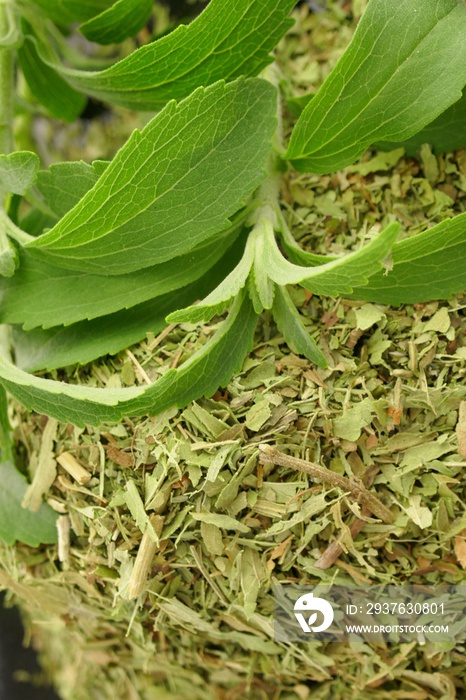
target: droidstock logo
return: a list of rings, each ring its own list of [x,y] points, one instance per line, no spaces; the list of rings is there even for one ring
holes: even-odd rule
[[[314,593],[306,593],[297,600],[294,606],[295,616],[304,632],[308,633],[313,632],[322,632],[329,628],[333,621],[334,616],[334,612],[330,603],[322,598],[314,597]],[[320,625],[314,625],[318,618],[318,613],[322,613],[323,619]],[[306,621],[305,615],[308,616]]]

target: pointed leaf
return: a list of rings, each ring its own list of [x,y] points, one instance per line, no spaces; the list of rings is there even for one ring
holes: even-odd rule
[[[269,54],[294,21],[287,17],[296,0],[237,0],[227,3],[222,0],[211,0],[205,10],[188,26],[181,26],[168,35],[139,49],[106,70],[89,72],[70,69],[51,58],[44,46],[40,51],[41,57],[62,74],[75,88],[99,99],[137,110],[159,110],[171,99],[183,99],[200,86],[206,87],[221,79],[232,80],[241,76],[257,76],[273,59]]]
[[[26,246],[43,253],[64,267],[102,274],[122,274],[163,262],[191,250],[229,225],[229,220],[264,177],[264,166],[271,147],[271,140],[275,128],[276,90],[270,84],[257,78],[228,84],[219,83],[205,90],[201,88],[178,105],[172,102],[140,132],[135,131],[94,186],[80,201],[53,229]]]
[[[114,5],[95,17],[89,20],[80,26],[81,33],[89,40],[103,45],[114,43],[119,43],[126,39],[135,36],[142,29],[149,19],[153,5],[153,0],[118,0]]]
[[[176,311],[170,314],[167,318],[167,322],[172,323],[188,322],[193,323],[200,321],[208,322],[213,316],[222,312],[239,293],[245,285],[252,265],[254,260],[254,244],[249,235],[246,245],[243,256],[238,264],[222,281],[210,294],[197,304]]]
[[[26,151],[19,151],[6,155],[0,155],[0,191],[22,195],[34,184],[40,164],[39,158],[35,153]]]
[[[172,293],[151,299],[128,310],[121,311],[90,321],[83,321],[64,328],[55,328],[51,330],[35,330],[25,332],[14,326],[13,343],[16,363],[22,369],[29,371],[58,368],[77,363],[84,364],[106,354],[115,354],[146,337],[149,332],[156,334],[166,326],[165,317],[172,311],[205,295],[227,274],[239,257],[240,241],[229,249],[223,258],[201,278],[195,282]]]
[[[420,6],[419,0],[370,0],[348,48],[319,91],[304,110],[295,127],[286,156],[299,171],[330,172],[352,163],[374,141],[401,141],[416,133],[459,99],[466,80],[466,4],[457,0],[424,0]]]
[[[85,21],[104,11],[113,4],[115,0],[30,0],[33,4],[37,6],[44,15],[60,25],[73,24],[71,23]]]
[[[25,41],[17,52],[21,70],[34,97],[54,116],[68,122],[74,121],[82,112],[86,103],[86,98],[76,90],[52,67],[42,60],[34,44],[30,41]]]
[[[466,212],[452,219],[448,219],[428,230],[394,244],[392,251],[393,267],[388,272],[378,271],[369,280],[367,286],[353,289],[352,298],[396,305],[407,303],[413,303],[450,298],[455,293],[466,291]]]
[[[394,143],[378,143],[377,147],[388,150],[401,146],[409,156],[415,156],[418,152],[421,146],[426,143],[431,145],[435,154],[440,154],[449,152],[466,147],[466,92],[464,92],[462,98],[456,102],[436,119],[429,124],[423,129],[407,140],[402,142]]]
[[[286,288],[277,286],[275,290],[275,296],[272,311],[275,321],[286,342],[291,348],[295,352],[303,355],[312,362],[316,363],[320,368],[327,368],[327,361],[305,328],[295,306],[292,301]]]
[[[7,279],[0,279],[0,323],[22,324],[25,331],[40,327],[45,329],[61,325],[66,326],[84,320],[90,320],[125,309],[176,290],[195,281],[217,262],[238,236],[238,231],[229,231],[214,242],[205,243],[189,253],[144,270],[114,277],[95,275],[64,269],[29,254],[23,250],[19,250],[20,264],[17,274]]]
[[[173,406],[184,407],[191,401],[202,396],[211,396],[218,387],[226,384],[235,371],[239,370],[246,355],[251,348],[257,317],[246,295],[236,301],[230,315],[204,347],[198,351],[179,367],[168,371],[158,380],[148,387],[130,387],[123,389],[108,389],[92,388],[39,378],[22,371],[4,359],[0,357],[0,381],[10,393],[26,407],[53,417],[60,421],[82,426],[87,424],[96,425],[106,421],[116,422],[126,415],[155,415]]]
[[[264,264],[270,278],[281,286],[298,283],[316,294],[335,296],[351,293],[353,287],[364,285],[380,266],[383,260],[387,257],[400,229],[399,223],[392,223],[369,243],[358,250],[334,261],[315,267],[309,268],[295,265],[286,260],[280,253],[273,234],[267,237],[264,258]]]

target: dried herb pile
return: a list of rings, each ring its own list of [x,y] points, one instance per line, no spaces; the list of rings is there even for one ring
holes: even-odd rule
[[[466,297],[396,308],[344,299],[323,299],[295,290],[293,295],[308,328],[330,361],[326,371],[291,353],[268,315],[264,314],[253,352],[228,387],[211,398],[152,418],[81,430],[14,407],[13,421],[18,454],[34,485],[32,498],[43,495],[59,513],[59,547],[1,549],[0,582],[22,606],[32,640],[42,651],[44,667],[65,700],[213,700],[258,699],[449,700],[466,696],[466,649],[434,643],[354,646],[335,643],[278,644],[273,641],[273,582],[409,583],[464,582],[466,566],[466,520],[463,475],[466,456]],[[299,243],[315,252],[337,253],[359,246],[370,229],[398,220],[407,236],[466,209],[466,151],[437,157],[425,146],[418,161],[398,150],[369,152],[361,163],[331,176],[288,175],[282,192],[289,223]],[[151,382],[204,344],[216,325],[180,324],[116,356],[48,376],[100,386],[125,386]],[[298,21],[279,49],[279,65],[300,92],[311,82],[318,87],[350,39],[359,4],[338,2],[324,15],[312,15],[304,5],[297,11]],[[354,538],[349,527],[362,510],[352,496],[288,467],[260,462],[261,443],[324,466],[341,475],[361,478],[393,512],[392,525],[365,514],[366,524]],[[142,535],[150,527],[160,539],[157,546]],[[336,561],[329,546],[338,538],[342,553]],[[151,563],[145,572],[142,551]]]

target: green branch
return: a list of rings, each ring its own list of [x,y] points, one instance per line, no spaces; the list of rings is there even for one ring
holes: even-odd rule
[[[14,150],[13,135],[13,107],[14,85],[14,57],[10,46],[0,46],[0,154],[7,154]],[[0,39],[9,35],[10,31],[10,21],[8,13],[8,6],[5,2],[0,2]]]

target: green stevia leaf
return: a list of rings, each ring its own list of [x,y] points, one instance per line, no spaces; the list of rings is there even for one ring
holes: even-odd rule
[[[46,254],[49,260],[68,268],[101,274],[122,274],[163,262],[191,250],[229,225],[229,218],[238,210],[264,176],[264,166],[269,153],[276,122],[276,89],[267,82],[257,79],[235,81],[229,84],[219,83],[206,89],[201,88],[180,104],[170,103],[141,132],[135,131],[93,187],[53,229],[29,244],[27,248]]]
[[[25,477],[17,471],[12,461],[12,447],[7,409],[8,407],[6,393],[3,386],[0,390],[0,448],[1,452],[0,463],[0,538],[11,546],[18,540],[30,546],[37,546],[42,543],[53,543],[58,539],[55,524],[56,514],[48,505],[43,504],[38,512],[32,512],[22,507],[22,501],[28,485]]]
[[[26,40],[17,52],[21,70],[34,97],[54,116],[65,121],[74,121],[82,112],[86,103],[86,98],[67,83],[57,72],[54,68],[46,64],[39,55],[33,43]]]
[[[40,327],[45,329],[61,325],[66,326],[84,320],[90,320],[125,309],[176,290],[195,281],[217,262],[234,241],[239,231],[230,231],[212,242],[205,243],[189,253],[144,270],[114,277],[94,275],[61,268],[33,256],[22,250],[19,251],[20,263],[17,273],[8,279],[0,279],[0,323],[22,324],[25,331]]]
[[[281,234],[283,247],[289,258],[293,263],[310,267],[318,266],[339,259],[335,256],[323,255],[311,253],[302,249],[291,234],[286,225],[281,229]]]
[[[295,127],[286,156],[299,171],[330,172],[352,163],[371,143],[378,141],[402,141],[416,133],[459,99],[466,80],[466,4],[457,0],[424,0],[421,5],[418,0],[370,0],[348,48],[319,91],[304,110]]]
[[[84,364],[106,354],[115,354],[146,337],[148,332],[156,334],[166,326],[165,317],[172,311],[204,296],[227,274],[237,261],[241,253],[241,241],[237,241],[233,247],[229,248],[222,260],[197,281],[172,293],[166,294],[126,310],[115,313],[90,321],[79,322],[67,327],[48,330],[36,330],[25,332],[18,327],[14,327],[13,336],[16,363],[22,369],[28,371],[49,370],[77,363]]]
[[[210,396],[220,387],[227,383],[235,371],[239,370],[247,354],[251,349],[257,317],[247,296],[243,294],[243,299],[237,299],[227,319],[207,343],[176,369],[171,369],[149,387],[130,387],[122,389],[104,389],[68,384],[36,377],[19,369],[4,359],[0,358],[0,381],[11,394],[27,408],[53,417],[62,422],[70,422],[78,426],[95,425],[108,421],[115,422],[128,415],[154,415],[174,406],[181,408],[200,396]]]
[[[114,5],[98,15],[89,20],[80,26],[81,33],[89,40],[101,44],[121,43],[124,39],[135,36],[139,31],[147,22],[150,16],[153,5],[153,0],[118,0]]]
[[[255,288],[257,295],[253,295],[253,300],[258,301],[262,309],[271,309],[273,305],[275,286],[269,276],[266,260],[265,241],[264,237],[267,235],[267,229],[270,228],[270,234],[273,239],[274,237],[272,226],[270,219],[260,223],[257,232],[257,236],[255,242],[255,247],[253,273],[251,276],[251,283]]]
[[[66,67],[50,56],[48,47],[41,47],[41,57],[59,72],[76,88],[87,94],[118,105],[139,110],[159,110],[171,99],[183,99],[200,86],[208,86],[221,79],[232,80],[241,76],[255,76],[273,60],[270,53],[293,22],[288,16],[296,0],[237,0],[226,4],[223,0],[212,0],[205,10],[188,26],[181,26],[168,35],[137,50],[111,67],[99,72],[78,71]]]
[[[334,296],[350,293],[354,287],[366,284],[368,279],[375,273],[389,254],[400,228],[399,223],[391,223],[369,243],[358,250],[334,261],[315,267],[309,268],[295,265],[284,259],[279,250],[273,234],[267,236],[264,254],[264,264],[270,278],[279,285],[283,286],[297,283],[316,294]]]
[[[0,479],[1,483],[0,496],[0,538],[9,545],[13,545],[16,541],[20,541],[32,547],[38,547],[41,543],[52,544],[57,541],[57,532],[55,523],[57,518],[57,513],[44,502],[37,512],[32,512],[21,505],[25,493],[28,487],[28,483],[25,477],[19,473],[11,461],[1,461],[0,466]]]
[[[203,321],[207,322],[215,315],[221,313],[238,294],[245,285],[251,268],[254,261],[254,243],[251,236],[249,236],[246,245],[243,256],[237,266],[222,281],[210,294],[197,304],[176,311],[170,314],[166,320],[170,323],[188,322],[195,323],[199,321]]]
[[[318,348],[301,321],[300,316],[285,287],[279,287],[277,286],[275,290],[274,305],[273,303],[272,311],[275,321],[286,342],[291,348],[295,352],[303,355],[312,362],[316,363],[319,367],[326,368],[327,362],[323,354]]]
[[[428,230],[394,244],[391,255],[394,266],[387,272],[377,271],[370,279],[367,285],[361,288],[355,288],[351,296],[356,299],[365,300],[395,305],[450,298],[452,294],[466,291],[466,266],[464,262],[466,258],[466,212],[451,219],[446,220]]]
[[[462,148],[466,146],[466,91],[460,100],[456,102],[443,113],[419,132],[407,140],[399,143],[378,143],[377,147],[389,150],[401,145],[409,156],[415,156],[423,144],[430,144],[435,154],[447,153]]]
[[[70,24],[76,22],[83,22],[103,12],[113,4],[116,0],[28,0],[34,5],[38,7],[44,15],[60,25]]]
[[[91,165],[81,161],[58,163],[51,165],[49,169],[38,171],[36,186],[43,197],[43,202],[47,209],[55,215],[57,219],[61,218],[78,203],[81,198],[95,185],[98,179],[109,164],[105,161],[96,161]]]
[[[40,164],[39,158],[35,153],[26,151],[19,151],[6,155],[0,155],[0,191],[22,195],[34,184]]]

